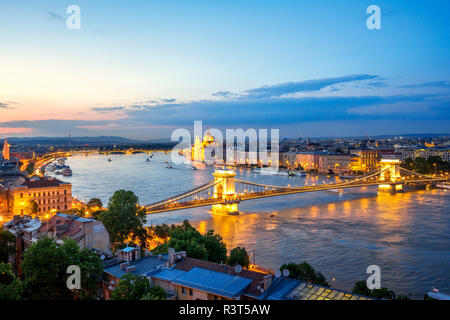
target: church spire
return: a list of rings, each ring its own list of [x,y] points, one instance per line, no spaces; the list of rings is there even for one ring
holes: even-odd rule
[[[2,157],[3,155],[4,160],[10,160],[10,156],[9,145],[8,141],[5,138],[4,143],[2,154]]]

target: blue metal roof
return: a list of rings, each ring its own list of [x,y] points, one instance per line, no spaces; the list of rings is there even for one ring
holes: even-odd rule
[[[135,247],[125,247],[127,248],[123,248],[122,251],[123,252],[130,252],[136,249]]]
[[[253,281],[247,278],[219,272],[197,267],[196,267],[184,273],[172,281],[172,282],[176,284],[211,293],[230,298],[236,297],[242,294],[251,283]]]
[[[286,300],[285,296],[289,293],[301,283],[301,281],[296,280],[292,279],[282,278],[275,278],[269,293],[268,294],[266,298],[268,300]]]
[[[155,278],[168,281],[172,281],[184,274],[187,272],[182,270],[176,269],[162,269],[157,271],[160,271],[158,272],[154,272],[147,274],[147,276],[151,276]]]
[[[152,270],[156,270],[158,266],[166,264],[167,260],[167,255],[163,255],[163,259],[160,259],[156,256],[149,257],[145,257],[138,260],[132,261],[130,262],[130,266],[135,266],[136,270],[130,273],[141,275],[145,275]],[[120,269],[120,263],[117,264],[106,268],[105,267],[104,271],[110,274],[119,279],[126,273],[125,269]]]

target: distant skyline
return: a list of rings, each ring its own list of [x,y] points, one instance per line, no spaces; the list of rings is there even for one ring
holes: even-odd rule
[[[0,54],[0,137],[49,136],[118,136],[142,140],[168,138],[174,128],[192,129],[194,120],[202,120],[204,128],[280,128],[280,136],[297,137],[350,136],[373,136],[386,134],[449,133],[450,115],[450,23],[448,19],[449,1],[324,1],[146,1],[31,1],[1,1],[0,6],[0,36],[2,47]],[[369,30],[366,26],[366,8],[373,3],[381,8],[381,30]],[[74,4],[81,8],[81,30],[68,30],[66,26],[66,7]]]

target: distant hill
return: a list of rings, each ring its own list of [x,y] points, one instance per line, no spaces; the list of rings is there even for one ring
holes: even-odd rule
[[[121,137],[111,136],[101,136],[97,137],[70,137],[70,145],[96,145],[135,144],[139,144],[146,143],[145,141],[135,140],[125,138]],[[20,138],[12,137],[11,138],[7,138],[9,142],[14,144],[21,145],[69,145],[69,137],[24,137]]]

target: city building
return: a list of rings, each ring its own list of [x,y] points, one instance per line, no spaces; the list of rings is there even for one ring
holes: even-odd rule
[[[450,161],[450,148],[446,147],[441,147],[443,148],[419,148],[415,149],[411,148],[401,150],[401,155],[402,161],[403,161],[409,158],[413,159],[413,160],[417,158],[423,158],[427,159],[432,156],[439,156],[444,161]]]
[[[358,158],[349,154],[335,153],[327,153],[319,156],[319,172],[329,173],[344,174],[350,173],[356,168],[352,167],[355,163],[360,162]]]
[[[378,169],[380,158],[377,150],[375,150],[364,148],[360,149],[352,150],[351,154],[358,157],[354,162],[352,171],[359,171],[365,173]]]
[[[24,252],[29,246],[45,236],[56,240],[57,243],[61,243],[67,237],[76,241],[80,248],[87,248],[95,251],[99,254],[111,256],[109,234],[101,222],[93,219],[89,219],[58,213],[46,221],[43,221],[38,218],[33,218],[28,215],[15,215],[12,220],[6,222],[3,226],[4,229],[8,230],[16,236],[16,253],[14,257],[11,261],[14,269],[20,274],[20,262],[22,261]]]
[[[72,199],[71,184],[59,180],[54,178],[28,178],[23,180],[20,184],[12,185],[9,189],[9,194],[11,206],[9,211],[14,215],[23,215],[29,213],[30,201],[34,200],[38,205],[38,210],[37,215],[45,215],[52,212],[70,210],[72,209]]]
[[[169,255],[148,255],[144,257],[140,257],[140,248],[136,247],[127,247],[118,251],[118,259],[112,264],[104,267],[104,271],[102,285],[103,298],[108,301],[111,297],[111,294],[117,284],[124,274],[130,273],[137,275],[146,276],[152,272],[154,272],[163,268],[168,268],[169,264]],[[184,257],[185,257],[185,253],[178,253]]]
[[[274,279],[274,284],[266,296],[265,300],[376,300],[373,298],[369,297],[338,289],[331,288],[306,282],[282,277]]]
[[[101,221],[61,213],[57,213],[48,220],[44,220],[39,228],[37,237],[42,239],[43,235],[54,239],[58,242],[62,242],[64,238],[68,237],[76,241],[80,248],[86,248],[97,251],[100,254],[111,255],[109,234]]]
[[[150,275],[153,285],[158,285],[173,295],[180,300],[253,300],[262,299],[265,293],[271,285],[273,277],[271,274],[244,269],[238,273],[234,267],[227,265],[186,257],[176,262],[172,268],[161,270]]]
[[[38,231],[41,225],[41,221],[37,218],[33,219],[28,215],[21,216],[17,215],[13,217],[13,219],[7,222],[2,227],[14,234],[16,238],[15,249],[15,254],[9,258],[13,269],[17,274],[21,275],[21,271],[20,266],[25,250],[32,244],[37,241],[38,237]]]
[[[301,152],[297,153],[296,161],[298,165],[299,165],[306,171],[314,171],[319,169],[319,158],[323,152],[318,151],[315,151],[311,152]]]

